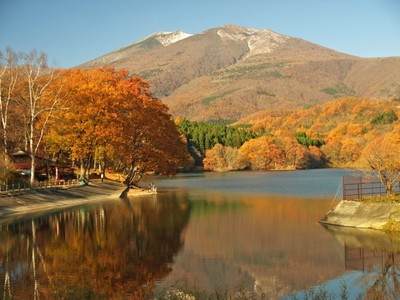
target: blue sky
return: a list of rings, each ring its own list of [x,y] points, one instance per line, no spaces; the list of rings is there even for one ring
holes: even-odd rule
[[[14,50],[28,52],[33,49],[42,50],[48,54],[50,63],[59,67],[66,68],[75,66],[141,39],[155,32],[181,30],[188,33],[199,33],[205,30],[228,24],[232,24],[259,29],[269,29],[282,34],[300,38],[342,52],[363,57],[400,56],[400,0],[216,0],[140,0],[0,0],[0,50],[4,50],[6,46],[11,46]]]

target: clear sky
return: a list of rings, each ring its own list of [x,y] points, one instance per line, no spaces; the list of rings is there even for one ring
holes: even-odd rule
[[[0,0],[0,50],[4,51],[8,45],[16,51],[28,52],[33,49],[42,50],[48,54],[50,64],[63,68],[73,67],[141,39],[155,32],[179,30],[193,34],[224,25],[232,24],[259,29],[269,29],[281,34],[297,37],[345,53],[365,57],[400,56],[400,0],[220,0],[63,0]]]

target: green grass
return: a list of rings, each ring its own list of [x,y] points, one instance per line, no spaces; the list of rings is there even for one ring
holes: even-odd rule
[[[396,218],[396,217],[392,215],[389,220],[385,223],[382,228],[384,231],[395,232],[396,232],[400,231],[400,220]]]
[[[279,71],[271,71],[273,72],[269,72],[266,76],[267,77],[275,78],[279,78],[284,77]]]
[[[322,90],[324,92],[327,94],[334,96],[336,98],[346,96],[353,96],[355,95],[355,91],[352,89],[343,84],[337,84],[336,86],[332,87],[328,87]]]
[[[159,68],[155,69],[146,70],[140,73],[140,77],[144,78],[145,79],[149,78],[156,75],[160,74],[163,71]]]
[[[224,80],[235,80],[241,78],[257,79],[268,78],[280,78],[285,76],[277,70],[273,70],[273,68],[281,68],[285,65],[282,63],[273,64],[269,63],[264,63],[260,64],[250,65],[227,69],[222,72],[218,72],[213,75],[216,76],[221,76],[220,78]]]
[[[212,96],[207,97],[202,100],[202,104],[205,106],[207,106],[211,104],[211,103],[217,99],[221,98],[236,91],[240,90],[240,88],[235,89],[231,90],[230,90],[218,95]]]
[[[266,96],[274,97],[277,95],[273,93],[272,93],[262,90],[257,90],[257,95]]]
[[[400,194],[394,194],[390,196],[383,196],[379,195],[375,196],[364,197],[358,201],[370,203],[389,203],[387,204],[394,203],[400,203]]]

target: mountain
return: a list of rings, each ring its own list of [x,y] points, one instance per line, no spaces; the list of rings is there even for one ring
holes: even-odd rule
[[[170,108],[171,114],[194,120],[221,119],[226,120],[238,120],[261,110],[302,108],[311,106],[344,96],[361,96],[373,99],[400,97],[400,57],[376,58],[360,58],[335,51],[298,38],[282,35],[266,29],[262,30],[246,28],[235,25],[228,25],[207,30],[199,34],[187,34],[180,31],[155,33],[139,41],[81,65],[80,68],[88,68],[108,66],[127,70],[130,75],[136,75],[146,79],[151,83],[154,96],[163,100]]]

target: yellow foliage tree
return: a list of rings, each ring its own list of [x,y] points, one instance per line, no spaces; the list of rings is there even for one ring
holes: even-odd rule
[[[250,140],[242,145],[241,150],[250,160],[252,170],[261,170],[276,169],[285,162],[285,154],[283,148],[275,142],[273,138],[269,136],[263,136],[258,138]]]
[[[393,187],[400,179],[400,144],[389,135],[386,136],[375,140],[367,145],[362,153],[362,165],[365,170],[376,175],[385,187],[387,196],[392,195]]]
[[[227,146],[224,146],[220,144],[216,144],[212,149],[206,151],[206,156],[203,161],[205,170],[209,170],[213,171],[222,172],[237,170],[242,170],[248,167],[248,160],[246,156],[238,149]]]

